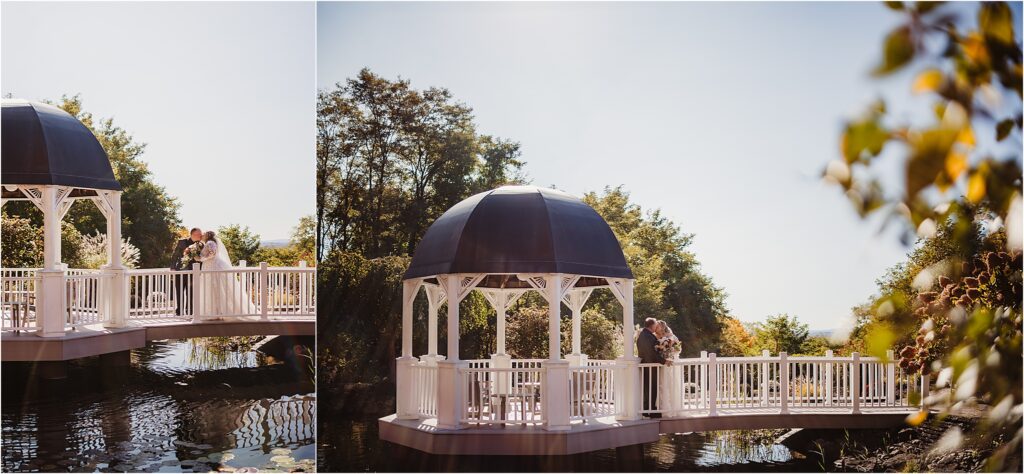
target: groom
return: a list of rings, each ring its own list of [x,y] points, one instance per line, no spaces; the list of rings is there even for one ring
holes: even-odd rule
[[[636,342],[637,351],[642,364],[665,364],[666,360],[656,349],[658,339],[654,332],[657,322],[656,318],[646,318],[644,322],[644,328],[640,333]],[[658,370],[649,370],[642,370],[643,378],[642,382],[643,392],[643,410],[657,410],[658,378]],[[647,415],[651,418],[661,418],[661,413],[651,413]]]
[[[184,271],[191,270],[192,264],[192,260],[186,261],[183,259],[185,251],[188,247],[201,240],[203,234],[200,228],[191,228],[189,237],[178,240],[171,257],[170,269],[173,271]],[[174,286],[173,290],[176,302],[176,315],[181,316],[184,310],[186,298],[189,302],[186,308],[192,308],[190,284],[188,276],[184,275],[174,275]]]

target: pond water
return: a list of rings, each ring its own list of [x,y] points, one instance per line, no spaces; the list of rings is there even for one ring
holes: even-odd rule
[[[432,455],[379,440],[376,420],[322,419],[319,426],[318,464],[321,471],[385,471],[470,472],[547,471],[596,472],[620,471],[624,472],[675,471],[703,472],[746,471],[771,472],[821,472],[822,468],[818,460],[803,456],[774,441],[782,431],[727,431],[663,435],[658,442],[643,445],[642,449],[606,450],[577,455],[544,457],[534,456],[446,456]]]
[[[35,376],[29,364],[4,363],[2,376],[2,471],[156,471],[169,472],[222,470],[314,470],[316,397],[314,385],[305,359],[287,353],[275,358],[253,350],[252,345],[219,338],[152,342],[144,348],[132,350],[130,366],[111,367],[96,357],[68,362],[65,380],[45,380]]]

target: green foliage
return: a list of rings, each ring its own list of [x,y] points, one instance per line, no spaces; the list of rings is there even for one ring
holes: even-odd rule
[[[506,352],[516,359],[548,358],[548,320],[548,307],[530,305],[520,307],[508,316],[506,331]],[[621,324],[614,323],[607,317],[592,308],[581,313],[581,351],[591,359],[610,360],[621,355],[622,335]],[[570,354],[572,350],[572,317],[563,317],[560,322],[560,338],[562,354]]]
[[[298,260],[305,260],[311,265],[315,265],[316,241],[316,222],[313,216],[302,216],[297,225],[293,230],[290,241],[290,246],[294,248],[299,255]]]
[[[686,249],[692,241],[693,235],[683,233],[677,225],[666,218],[657,210],[645,213],[639,206],[629,202],[629,193],[619,187],[605,189],[602,194],[588,193],[583,197],[584,202],[591,206],[606,220],[618,239],[636,279],[634,291],[634,312],[637,323],[647,317],[655,317],[667,321],[681,341],[683,357],[695,355],[704,350],[713,351],[717,348],[721,331],[719,317],[726,314],[725,292],[701,272],[695,256]],[[588,305],[617,321],[621,321],[621,307],[609,292],[595,292]]]
[[[808,326],[802,323],[794,316],[783,314],[767,317],[764,322],[754,323],[753,328],[754,342],[758,352],[762,350],[768,350],[774,355],[784,351],[791,355],[801,353],[804,344],[809,336]]]
[[[96,233],[97,234],[86,236],[82,236],[81,241],[79,254],[77,258],[78,262],[70,268],[99,269],[108,263],[108,252],[109,242],[106,234]],[[140,259],[140,251],[128,240],[122,238],[121,247],[121,264],[128,268],[136,268]]]
[[[722,330],[719,347],[717,355],[724,357],[737,357],[758,355],[754,337],[741,321],[735,318],[728,316],[723,316],[719,319]]]
[[[228,250],[232,265],[237,265],[240,260],[244,260],[250,263],[256,263],[253,259],[253,255],[260,247],[260,236],[250,231],[247,225],[244,227],[238,224],[231,224],[231,225],[220,227],[217,232],[217,237],[225,246]]]
[[[1009,4],[1002,2],[979,3],[975,24],[961,21],[939,3],[923,2],[894,6],[906,21],[885,39],[882,62],[875,74],[889,75],[915,65],[921,67],[909,90],[928,99],[936,117],[930,124],[908,124],[888,113],[883,104],[872,107],[866,116],[847,123],[842,140],[843,157],[826,165],[825,179],[842,187],[856,210],[864,217],[884,209],[904,230],[903,238],[908,244],[915,234],[923,239],[904,265],[897,266],[879,281],[881,294],[871,303],[858,308],[858,324],[851,344],[874,354],[894,346],[899,349],[900,367],[928,375],[937,372],[936,385],[951,388],[945,395],[927,398],[925,404],[950,413],[977,402],[991,404],[993,412],[970,437],[971,444],[982,445],[1002,440],[985,466],[988,470],[1019,469],[1021,456],[1022,368],[1021,324],[1022,114],[1022,53]],[[888,190],[873,172],[892,166],[877,164],[883,155],[902,164],[903,189]]]
[[[0,254],[3,268],[40,268],[43,264],[44,237],[42,227],[30,219],[11,215],[4,209],[0,222],[2,226],[0,233]],[[84,266],[83,255],[83,236],[75,227],[65,221],[61,228],[61,250],[63,262],[72,268],[92,268]]]
[[[247,260],[247,265],[253,266],[265,261],[269,266],[290,267],[298,266],[300,260],[304,260],[307,255],[295,246],[289,245],[290,246],[272,248],[268,247],[260,247],[254,251],[251,256],[251,260]],[[311,266],[313,262],[307,261]]]
[[[515,359],[522,359],[547,358],[549,353],[548,348],[548,329],[549,317],[547,308],[536,306],[525,306],[508,315],[506,331],[506,351]]]

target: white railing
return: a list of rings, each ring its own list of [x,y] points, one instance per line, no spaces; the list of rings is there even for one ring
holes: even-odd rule
[[[570,414],[570,420],[584,420],[614,415],[615,411],[614,386],[614,367],[610,365],[591,365],[587,367],[573,367],[569,368]]]
[[[512,369],[537,369],[541,368],[544,361],[544,359],[515,359],[511,361]]]
[[[77,271],[73,274],[69,272],[65,279],[64,307],[66,311],[65,327],[75,328],[85,325],[103,323],[106,319],[104,303],[101,297],[101,286],[108,277],[98,272],[82,271]]]
[[[315,268],[307,267],[303,261],[296,267],[270,267],[263,262],[257,267],[248,267],[242,261],[240,266],[225,270],[202,270],[198,268],[182,271],[163,269],[126,269],[123,284],[102,270],[86,269],[65,269],[65,291],[59,301],[63,308],[64,326],[73,329],[81,326],[109,322],[114,286],[124,284],[124,311],[126,320],[144,323],[156,320],[178,319],[195,320],[238,317],[316,317],[316,287]],[[3,331],[39,329],[36,312],[39,281],[38,268],[0,269],[0,296]]]
[[[413,385],[415,403],[418,415],[425,418],[437,417],[437,402],[438,366],[421,361],[412,366],[411,376]]]
[[[466,405],[459,422],[471,424],[539,424],[545,422],[540,401],[542,380],[544,373],[544,368],[467,368],[458,369],[460,388],[466,396]]]
[[[847,408],[857,412],[863,407],[912,407],[919,403],[921,393],[927,390],[927,379],[900,369],[892,356],[886,361],[872,357],[832,357],[790,357],[785,354],[775,357],[733,357],[719,358],[712,354],[706,357],[691,359],[675,359],[671,365],[653,364],[640,364],[641,395],[641,413],[660,413],[672,416],[698,411],[715,415],[719,410],[738,411],[776,410],[785,414],[791,409],[822,408]]]
[[[190,317],[194,314],[192,306],[191,289],[192,276],[191,272],[176,272],[166,269],[127,270],[128,305],[127,310],[129,320],[165,319],[179,317]]]
[[[35,269],[1,269],[0,274],[0,312],[2,312],[2,330],[6,331],[11,330],[15,331],[36,329],[35,307],[36,303],[36,287],[39,281]]]

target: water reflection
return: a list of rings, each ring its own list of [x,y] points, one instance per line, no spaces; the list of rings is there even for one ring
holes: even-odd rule
[[[252,345],[212,339],[156,342],[132,352],[129,367],[111,367],[94,358],[69,362],[67,380],[49,381],[34,377],[29,364],[5,364],[3,372],[2,425],[2,466],[4,471],[232,471],[243,467],[313,471],[316,400],[312,383],[304,368],[286,357],[271,358],[252,350]]]
[[[740,471],[777,472],[820,472],[820,466],[814,461],[793,453],[782,445],[773,442],[782,431],[728,431],[663,435],[658,442],[616,450],[612,449],[571,456],[446,456],[432,455],[379,440],[376,420],[321,419],[318,445],[318,466],[321,471],[372,471],[481,472],[537,471],[605,472],[670,471],[705,472]]]

